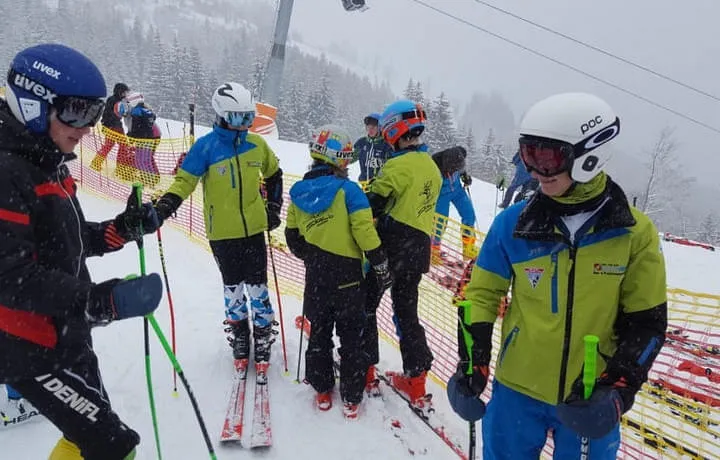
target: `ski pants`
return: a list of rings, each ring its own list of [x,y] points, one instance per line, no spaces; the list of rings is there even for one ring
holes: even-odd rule
[[[305,356],[306,362],[305,378],[318,393],[326,392],[332,389],[335,382],[333,364],[333,325],[340,342],[340,393],[344,402],[358,404],[362,401],[366,375],[369,364],[364,348],[365,315],[364,304],[366,287],[360,270],[358,279],[349,282],[345,280],[340,284],[318,283],[318,274],[306,269],[306,280],[304,292],[303,310],[311,325],[311,332]]]
[[[140,442],[139,435],[122,422],[112,408],[101,378],[95,353],[88,353],[70,367],[60,369],[28,379],[13,381],[13,386],[62,432],[63,436],[79,448],[85,460],[121,460],[126,458]]]
[[[253,314],[253,322],[256,327],[265,327],[271,325],[274,319],[274,313],[269,298],[267,283],[267,253],[264,232],[249,237],[224,240],[209,241],[212,251],[221,273],[224,285],[225,309],[226,319],[233,322],[247,320],[249,316],[248,305],[248,298]]]
[[[452,188],[448,188],[447,191],[443,190],[438,198],[435,210],[436,214],[440,215],[440,218],[436,217],[437,222],[434,240],[434,244],[438,244],[442,238],[449,213],[451,202],[460,214],[462,225],[469,228],[463,230],[463,235],[472,236],[474,232],[471,231],[475,225],[476,217],[472,202],[469,196],[461,186]]]
[[[404,373],[410,376],[418,376],[424,371],[429,371],[434,357],[428,346],[423,326],[419,322],[417,309],[418,301],[418,289],[423,273],[415,272],[401,271],[397,269],[398,265],[391,261],[390,266],[394,281],[390,291],[393,310],[393,320],[399,341]],[[379,349],[377,323],[377,312],[383,293],[380,289],[374,272],[370,270],[367,275],[366,313],[367,317],[366,350],[371,364],[379,363]]]
[[[554,441],[553,460],[576,460],[581,458],[581,437],[573,431],[563,425],[558,418],[555,406],[534,399],[495,381],[486,414],[482,420],[483,460],[535,460],[539,458],[549,431],[551,431]],[[614,460],[620,445],[620,429],[619,425],[614,431],[602,438],[589,440],[589,460]]]

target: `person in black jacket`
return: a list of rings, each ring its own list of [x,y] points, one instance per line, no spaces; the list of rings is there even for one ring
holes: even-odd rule
[[[112,409],[100,376],[97,358],[93,350],[90,328],[116,320],[145,315],[155,310],[162,296],[162,283],[157,273],[128,280],[113,279],[97,284],[91,281],[85,258],[121,249],[126,242],[142,238],[142,230],[153,233],[159,223],[152,205],[138,206],[136,197],[130,196],[126,210],[113,219],[98,223],[86,221],[76,195],[76,186],[65,163],[76,158],[72,151],[99,118],[104,107],[106,90],[104,79],[96,66],[79,52],[59,44],[42,44],[21,51],[12,61],[7,82],[7,102],[0,102],[0,383],[9,383],[62,432],[63,436],[50,455],[50,459],[119,460],[133,458],[140,436],[122,422]]]
[[[91,168],[97,171],[101,170],[106,160],[109,153],[116,144],[118,145],[118,159],[126,158],[128,154],[128,147],[124,129],[121,118],[125,109],[124,102],[130,90],[126,84],[119,82],[114,87],[113,94],[108,98],[102,115],[101,122],[102,126],[106,128],[104,133],[106,137],[105,141],[91,162]]]
[[[127,172],[134,176],[136,172],[140,180],[147,186],[156,186],[161,179],[154,155],[160,140],[155,137],[157,132],[155,123],[156,115],[149,105],[145,103],[144,96],[138,92],[128,96],[129,104],[129,125],[127,135],[133,151],[130,156],[134,159],[134,169]],[[133,168],[129,165],[128,169]]]

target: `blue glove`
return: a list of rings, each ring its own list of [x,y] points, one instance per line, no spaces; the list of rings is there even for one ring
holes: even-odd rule
[[[485,403],[478,397],[483,390],[477,391],[472,389],[470,382],[473,376],[468,376],[459,369],[449,380],[447,386],[447,396],[453,410],[463,419],[470,422],[474,422],[482,418],[485,414],[486,408]],[[487,383],[487,377],[480,379]],[[484,388],[484,384],[477,387]]]
[[[573,391],[564,403],[557,404],[557,416],[563,424],[583,437],[594,439],[602,438],[616,428],[624,411],[624,402],[618,390],[612,386],[604,385],[597,385],[589,400],[584,400],[579,391]],[[580,387],[576,384],[574,388]]]
[[[103,325],[115,320],[144,316],[156,310],[162,297],[163,285],[159,274],[153,274],[127,280],[113,279],[93,286],[90,291],[86,308],[86,314],[89,321],[94,325]]]

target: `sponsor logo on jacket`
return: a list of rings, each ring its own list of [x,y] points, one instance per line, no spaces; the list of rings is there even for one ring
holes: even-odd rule
[[[43,388],[47,391],[51,393],[64,404],[68,406],[79,414],[84,416],[93,423],[98,422],[96,417],[100,410],[98,406],[79,394],[76,390],[62,382],[59,378],[55,377],[51,378],[51,374],[46,374],[34,378],[38,382],[43,383]]]
[[[626,271],[626,265],[613,264],[595,263],[593,266],[593,274],[604,275],[623,275]]]

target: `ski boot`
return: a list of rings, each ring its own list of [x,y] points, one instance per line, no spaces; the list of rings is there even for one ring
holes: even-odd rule
[[[315,403],[317,408],[322,411],[327,411],[331,409],[332,405],[332,391],[321,393],[317,393],[315,397]]]
[[[366,376],[365,392],[371,397],[378,397],[382,396],[379,384],[380,381],[376,374],[376,369],[374,365],[371,365],[368,369]]]
[[[355,404],[347,402],[345,402],[343,408],[342,412],[345,419],[350,420],[357,420],[359,413],[359,404]]]
[[[467,260],[473,259],[477,257],[478,253],[478,249],[475,244],[477,239],[474,236],[464,235],[462,236],[463,254],[463,258]]]
[[[262,327],[255,326],[253,331],[254,347],[254,358],[256,363],[269,362],[271,353],[271,346],[275,340],[276,331],[272,329],[273,322],[272,324]]]
[[[389,379],[392,386],[407,399],[412,409],[418,413],[422,417],[427,419],[430,413],[434,411],[432,404],[432,395],[426,393],[425,383],[427,374],[424,370],[420,375],[412,377],[402,373],[392,372],[387,372],[386,375]]]
[[[225,328],[225,332],[231,334],[227,338],[233,351],[233,356],[235,360],[242,360],[249,359],[250,333],[248,319],[244,320],[236,321],[225,320],[224,323],[229,326]]]

